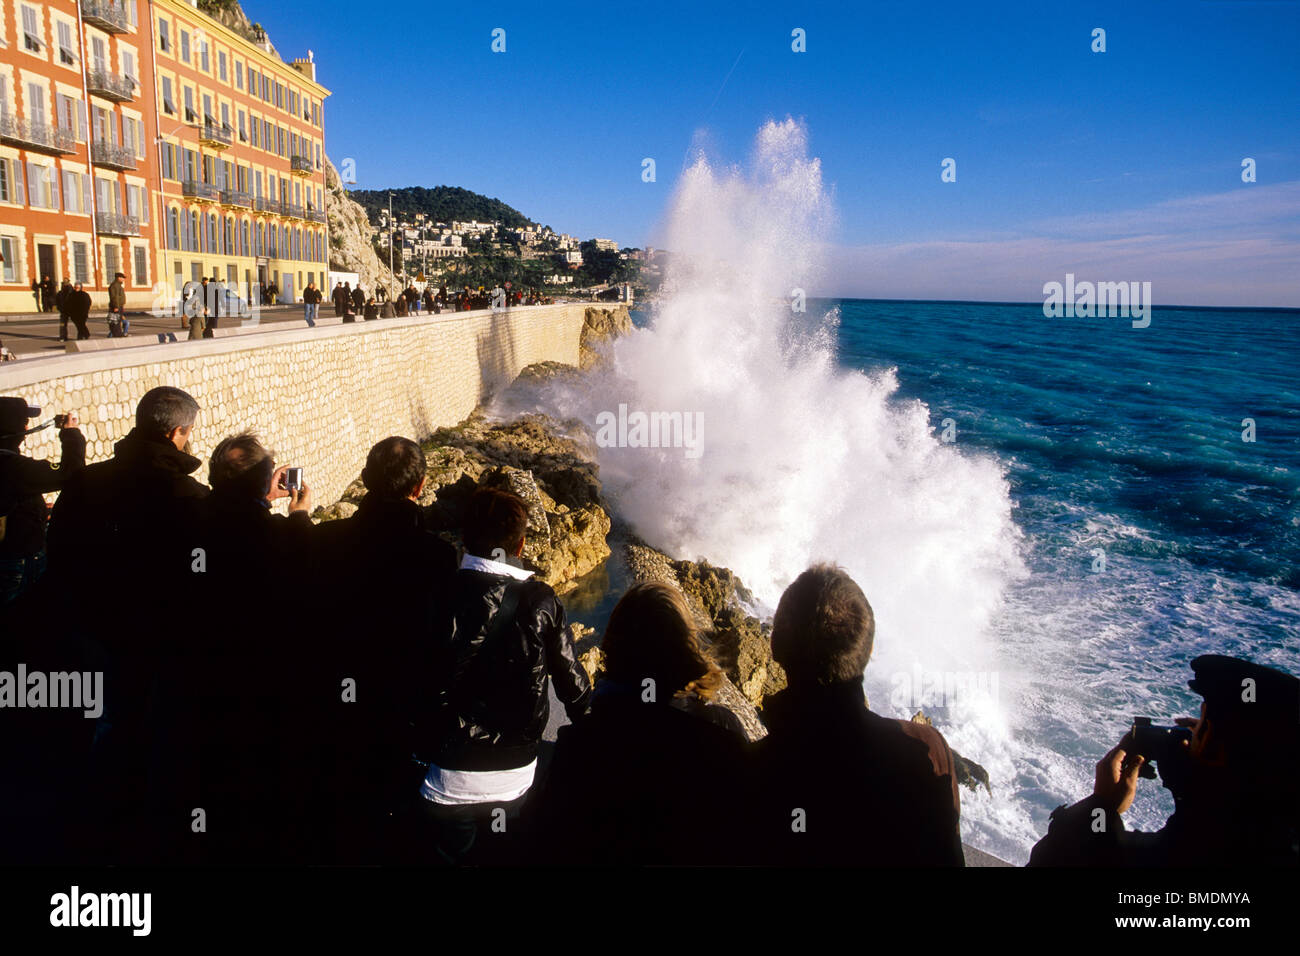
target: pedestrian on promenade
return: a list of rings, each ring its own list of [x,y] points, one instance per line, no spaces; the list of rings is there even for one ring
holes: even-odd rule
[[[434,294],[431,286],[426,286],[422,298],[425,311],[432,313],[435,311],[435,303]]]
[[[274,281],[273,281],[268,284],[267,289],[268,304],[272,306],[276,304],[276,299],[279,293],[278,287]]]
[[[67,294],[67,305],[69,317],[76,329],[78,340],[87,340],[92,337],[88,325],[92,302],[90,294],[84,291],[83,284],[79,282],[72,291]]]
[[[322,299],[322,294],[315,286],[314,281],[309,281],[307,287],[303,292],[304,312],[305,321],[309,324],[313,324],[318,316],[319,305]]]
[[[124,274],[118,271],[114,276],[114,280],[109,287],[109,311],[108,320],[110,331],[110,337],[123,337],[129,334],[129,328],[124,312],[125,303]],[[120,329],[120,333],[115,335],[115,329]]]
[[[56,291],[55,283],[50,276],[47,274],[43,276],[40,286],[40,296],[41,310],[44,312],[54,312],[55,304],[54,300]]]
[[[42,311],[40,298],[41,292],[41,283],[33,276],[30,288],[33,294],[35,305],[35,309],[38,313]]]
[[[202,333],[202,338],[212,338],[215,325],[215,318],[213,312],[214,303],[211,288],[208,277],[204,276],[201,281],[201,289],[199,293],[202,305],[203,326]]]
[[[379,318],[379,311],[373,295],[363,304],[363,317],[365,321],[371,321]]]
[[[360,283],[352,292],[352,302],[354,311],[359,313],[364,310],[366,299],[364,292]]]
[[[59,342],[66,342],[68,335],[69,314],[67,310],[69,296],[73,290],[70,282],[65,277],[55,298],[56,304],[59,315]]]

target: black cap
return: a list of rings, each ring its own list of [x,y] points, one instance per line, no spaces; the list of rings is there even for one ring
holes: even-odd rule
[[[1242,659],[1219,655],[1202,655],[1191,662],[1195,677],[1187,683],[1193,691],[1202,696],[1218,717],[1227,719],[1295,725],[1300,724],[1300,679],[1285,672]]]
[[[40,415],[42,410],[38,407],[29,405],[24,399],[13,397],[0,397],[0,438],[7,439],[18,437],[28,434],[27,421]]]

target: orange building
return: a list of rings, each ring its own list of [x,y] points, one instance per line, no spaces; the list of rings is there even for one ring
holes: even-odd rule
[[[205,15],[186,0],[156,0],[150,3],[155,94],[160,139],[156,161],[161,185],[156,205],[161,243],[159,276],[174,294],[189,280],[207,275],[244,289],[274,285],[280,301],[294,301],[309,280],[323,287],[328,256],[325,208],[323,102],[329,92],[315,81],[315,64],[309,59],[284,64],[264,35],[251,40]]]
[[[107,305],[107,289],[117,271],[124,273],[130,302],[148,304],[156,270],[156,216],[151,213],[151,190],[157,182],[152,158],[155,130],[147,23],[139,22],[136,2],[109,3],[104,0],[6,0],[0,8],[0,257],[0,311],[31,311],[35,307],[30,285],[47,274],[57,285],[63,278],[83,283],[99,307]]]
[[[323,285],[328,253],[324,208],[323,102],[329,91],[316,82],[311,59],[283,63],[265,36],[246,37],[208,17],[190,0],[5,0],[0,13],[0,312],[31,311],[35,306],[30,284],[42,276],[84,282],[98,309],[107,307],[107,289],[117,271],[124,273],[128,309],[168,308],[185,281],[205,275],[236,283],[244,297],[252,283],[274,284],[285,302],[297,297],[308,279]]]

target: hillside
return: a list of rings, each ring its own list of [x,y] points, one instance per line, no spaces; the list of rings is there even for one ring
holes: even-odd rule
[[[391,190],[393,213],[407,220],[416,213],[422,213],[436,221],[499,221],[508,227],[519,227],[533,222],[517,210],[496,198],[490,198],[460,187],[440,186],[429,188],[416,186]],[[349,191],[349,197],[365,209],[372,222],[376,221],[378,212],[388,208],[390,190],[353,189]]]

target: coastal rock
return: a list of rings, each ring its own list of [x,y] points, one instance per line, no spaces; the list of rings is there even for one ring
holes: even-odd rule
[[[610,553],[606,540],[612,523],[603,505],[597,467],[576,442],[561,435],[557,423],[537,414],[506,423],[493,423],[478,411],[458,426],[438,430],[424,446],[428,463],[426,486],[421,498],[430,525],[457,543],[466,501],[480,487],[502,487],[520,495],[529,507],[529,522],[521,564],[562,594],[572,589],[577,579],[601,564]]]
[[[375,251],[372,242],[374,230],[364,209],[348,196],[334,166],[326,156],[325,161],[325,206],[328,223],[329,249],[329,268],[337,271],[357,273],[361,285],[369,292],[379,285],[392,288],[395,281],[386,264],[382,263]]]
[[[628,334],[634,330],[630,315],[625,304],[612,308],[589,307],[585,310],[584,323],[580,336],[579,351],[579,367],[584,371],[607,361],[609,344],[616,338]]]
[[[973,792],[977,792],[982,785],[991,797],[992,794],[988,772],[980,764],[961,755],[953,748],[954,773],[959,784],[965,786]],[[932,721],[920,710],[910,718],[913,722],[923,724],[927,726],[933,726]]]

